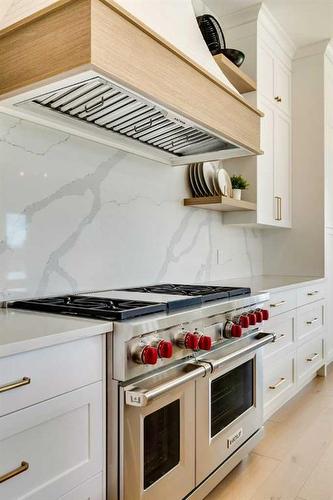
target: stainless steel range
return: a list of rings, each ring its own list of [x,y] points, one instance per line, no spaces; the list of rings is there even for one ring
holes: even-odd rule
[[[269,294],[250,295],[250,289],[167,284],[119,291],[114,290],[82,295],[16,302],[13,306],[73,314],[113,318],[114,330],[108,341],[108,500],[165,499],[202,498],[245,457],[260,439],[262,432],[262,400],[261,347],[275,340],[275,334],[265,332],[265,321],[270,316],[266,306]]]

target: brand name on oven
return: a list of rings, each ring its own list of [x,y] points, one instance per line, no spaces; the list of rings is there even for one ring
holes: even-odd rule
[[[235,444],[243,435],[243,429],[241,428],[237,431],[231,436],[227,439],[227,444],[228,448],[229,448]]]

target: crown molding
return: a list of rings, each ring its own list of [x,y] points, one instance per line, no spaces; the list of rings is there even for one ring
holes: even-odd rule
[[[331,45],[331,39],[326,39],[318,42],[301,47],[297,50],[294,59],[296,60],[300,59],[314,56],[319,55],[323,55],[323,57],[326,53],[328,57],[333,57],[333,48]]]
[[[296,45],[281,25],[272,14],[271,12],[265,4],[261,4],[261,7],[258,14],[258,20],[263,26],[265,28],[269,27],[269,32],[271,36],[272,36],[285,52],[287,56],[292,58],[296,51]]]

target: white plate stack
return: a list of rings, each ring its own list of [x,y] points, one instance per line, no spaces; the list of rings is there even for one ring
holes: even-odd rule
[[[195,197],[223,196],[232,197],[232,187],[230,178],[226,170],[224,169],[221,161],[217,162],[206,162],[194,163],[189,165],[189,180],[193,195]]]

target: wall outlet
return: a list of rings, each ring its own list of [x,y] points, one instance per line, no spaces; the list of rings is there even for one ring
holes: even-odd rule
[[[216,265],[221,265],[223,262],[223,251],[220,249],[216,249]]]

